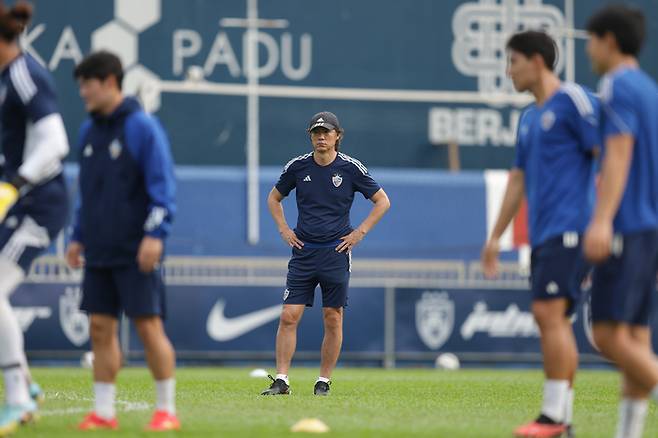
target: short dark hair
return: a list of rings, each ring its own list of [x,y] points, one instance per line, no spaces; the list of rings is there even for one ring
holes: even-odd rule
[[[586,27],[587,31],[599,37],[603,37],[606,33],[612,33],[622,54],[637,56],[641,49],[645,38],[645,18],[643,13],[638,9],[620,4],[614,4],[602,8],[589,18]]]
[[[12,8],[7,7],[0,1],[0,38],[6,41],[11,42],[15,41],[20,34],[22,33],[32,17],[33,11],[32,5],[24,1],[19,1]]]
[[[553,71],[556,65],[556,61],[558,52],[557,45],[554,39],[543,31],[529,30],[512,35],[507,42],[506,48],[520,53],[529,58],[536,54],[541,56],[546,66],[549,70]]]
[[[120,59],[113,53],[106,51],[99,51],[91,54],[86,57],[78,64],[74,70],[73,75],[75,79],[98,79],[103,81],[110,76],[115,76],[119,89],[121,89],[124,74],[122,65]]]

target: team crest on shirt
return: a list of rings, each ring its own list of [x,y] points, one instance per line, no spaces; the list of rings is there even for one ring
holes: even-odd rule
[[[115,139],[110,145],[109,148],[109,152],[112,159],[115,160],[119,157],[121,153],[123,148],[121,144],[118,140]]]
[[[83,150],[83,156],[86,157],[90,157],[93,153],[93,148],[91,144],[87,144]]]
[[[343,179],[341,175],[337,173],[332,176],[332,182],[335,187],[339,187],[342,183]]]
[[[552,111],[547,111],[542,115],[541,120],[541,125],[543,130],[546,131],[550,130],[553,126],[555,122],[556,117],[554,112]]]

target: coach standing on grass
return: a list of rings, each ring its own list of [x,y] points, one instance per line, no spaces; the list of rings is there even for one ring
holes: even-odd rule
[[[135,99],[123,96],[121,89],[123,71],[119,58],[108,52],[98,52],[88,56],[76,67],[74,74],[90,117],[82,126],[78,140],[80,167],[80,203],[76,212],[72,240],[67,251],[67,261],[74,269],[82,266],[82,252],[85,256],[82,309],[91,315],[90,330],[94,356],[94,378],[95,408],[78,427],[83,430],[100,429],[116,429],[118,425],[115,416],[115,382],[121,362],[117,331],[118,317],[123,312],[132,319],[144,346],[147,363],[156,382],[156,411],[147,429],[154,431],[178,429],[179,425],[175,412],[174,350],[164,331],[162,319],[165,315],[164,287],[161,276],[160,265],[163,255],[163,243],[170,229],[174,210],[175,179],[168,140],[159,122],[146,113]]]
[[[336,116],[329,112],[320,112],[312,118],[308,128],[313,152],[294,158],[285,166],[278,182],[268,196],[268,206],[283,240],[292,247],[292,257],[289,263],[286,287],[283,296],[283,307],[276,339],[277,375],[263,395],[290,394],[288,373],[296,345],[297,328],[305,308],[313,305],[314,292],[317,285],[321,286],[323,303],[324,337],[322,345],[320,375],[314,386],[314,395],[328,395],[331,374],[336,365],[342,342],[343,309],[347,304],[348,285],[351,269],[351,251],[383,216],[390,207],[389,199],[383,189],[376,183],[362,163],[338,151],[344,133]],[[354,230],[350,223],[350,212],[355,192],[360,192],[375,205],[366,219]],[[281,202],[295,188],[298,211],[297,227],[292,231],[286,222]]]

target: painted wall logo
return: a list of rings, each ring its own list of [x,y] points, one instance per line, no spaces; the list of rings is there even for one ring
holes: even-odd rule
[[[540,29],[559,37],[557,30],[565,28],[565,19],[563,13],[555,6],[542,4],[542,0],[481,0],[477,2],[466,3],[459,6],[453,16],[452,24],[454,39],[452,50],[452,57],[455,67],[464,75],[477,77],[479,90],[486,93],[501,92],[514,92],[511,82],[506,76],[507,61],[505,51],[505,44],[510,35],[516,32],[531,29]],[[564,57],[559,57],[556,72],[561,72],[564,67]],[[565,42],[560,38],[555,38],[562,50]]]
[[[68,340],[76,346],[80,346],[86,343],[89,339],[89,319],[87,315],[79,309],[80,304],[82,297],[82,291],[80,287],[66,287],[64,294],[59,299],[59,309],[60,323],[63,331]]]
[[[199,82],[219,72],[231,78],[247,78],[253,75],[263,79],[279,72],[287,79],[293,81],[303,80],[310,74],[312,66],[312,36],[306,32],[296,36],[285,30],[290,26],[287,19],[260,19],[252,20],[240,18],[223,18],[219,20],[220,29],[211,41],[204,40],[207,35],[193,29],[178,28],[171,31],[171,36],[162,35],[162,40],[170,42],[172,59],[171,74],[185,82]],[[126,93],[138,96],[147,111],[154,112],[161,108],[161,92],[173,90],[165,88],[162,78],[168,72],[160,70],[156,72],[140,64],[139,35],[162,21],[162,0],[114,0],[114,17],[91,33],[91,51],[106,49],[116,53],[120,58],[126,71],[123,86]],[[22,47],[39,62],[53,71],[57,69],[63,60],[70,60],[77,65],[84,57],[73,26],[64,27],[49,58],[35,49],[34,44],[47,30],[47,24],[39,23],[22,35]],[[235,33],[226,30],[244,28],[241,39],[235,41]],[[281,34],[275,35],[263,30],[282,30]],[[181,92],[181,87],[174,86],[174,91]],[[50,32],[47,38],[55,38]],[[255,52],[258,56],[249,56]]]
[[[115,0],[114,7],[114,19],[94,31],[91,36],[92,50],[101,50],[105,49],[116,53],[120,58],[126,72],[124,78],[123,87],[127,93],[139,96],[144,106],[147,111],[157,111],[160,107],[160,84],[159,77],[151,71],[138,63],[139,53],[138,35],[161,20],[161,0]]]
[[[541,0],[479,0],[481,1],[464,3],[457,8],[452,18],[452,27],[454,39],[451,52],[453,63],[456,69],[464,75],[477,78],[477,88],[480,93],[500,96],[500,99],[492,99],[492,104],[502,106],[506,104],[505,96],[516,94],[512,82],[506,75],[507,61],[505,45],[509,36],[516,32],[531,29],[545,30],[556,39],[561,54],[565,53],[565,40],[562,36],[566,27],[564,14],[556,6],[543,4]],[[489,108],[476,108],[432,107],[429,112],[429,141],[434,144],[456,143],[462,146],[514,146],[520,111],[512,108],[507,114],[497,109]],[[559,56],[555,70],[558,74],[564,70],[566,56]]]
[[[462,326],[460,331],[463,339],[469,340],[478,333],[482,333],[494,338],[506,337],[513,338],[517,338],[539,337],[539,331],[533,316],[530,312],[521,311],[516,304],[510,304],[505,311],[490,311],[484,301],[478,301]]]
[[[429,348],[434,350],[438,349],[447,342],[454,328],[455,310],[454,302],[450,299],[447,292],[432,292],[428,291],[423,293],[421,299],[416,302],[416,326],[418,334],[425,345]]]

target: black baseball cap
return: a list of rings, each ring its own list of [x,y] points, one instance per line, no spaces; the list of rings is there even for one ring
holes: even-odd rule
[[[335,130],[340,131],[340,125],[338,119],[334,113],[326,111],[315,114],[309,123],[308,132],[309,132],[318,127],[323,127],[330,130]]]

